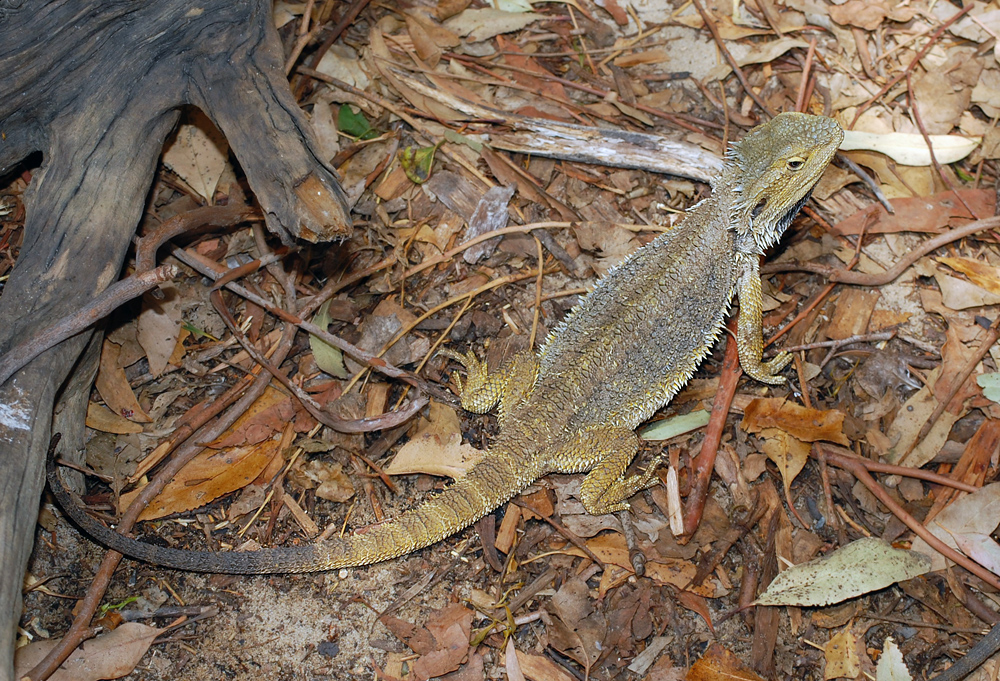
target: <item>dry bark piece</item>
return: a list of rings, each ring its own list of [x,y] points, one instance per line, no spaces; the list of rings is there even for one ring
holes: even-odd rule
[[[32,153],[43,152],[26,198],[25,242],[0,302],[0,353],[35,328],[45,328],[88,303],[116,279],[143,209],[165,138],[177,122],[179,106],[194,105],[207,114],[225,134],[263,208],[268,227],[289,242],[296,236],[315,241],[347,236],[351,225],[335,173],[321,161],[311,130],[288,89],[270,3],[261,0],[190,2],[166,2],[6,0],[0,3],[0,116],[4,133],[0,148],[0,174],[7,174]],[[86,331],[49,350],[0,387],[0,534],[0,569],[10,575],[22,573],[30,552],[55,397],[92,335]],[[20,578],[0,584],[0,679],[12,674],[12,644],[20,611]],[[72,397],[89,389],[89,380],[78,380],[60,398],[72,408],[59,416],[64,446],[81,441],[87,401]],[[90,355],[76,370],[88,378],[93,367]]]

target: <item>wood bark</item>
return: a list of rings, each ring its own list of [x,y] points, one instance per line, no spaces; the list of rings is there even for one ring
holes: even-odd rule
[[[178,107],[193,105],[204,111],[225,134],[263,210],[268,227],[286,242],[299,238],[316,241],[348,236],[350,219],[335,172],[320,158],[310,128],[291,94],[283,74],[281,49],[267,0],[173,0],[0,0],[0,178],[39,151],[43,157],[25,196],[26,217],[24,243],[15,268],[0,297],[0,354],[28,335],[84,305],[118,278],[131,237],[143,211],[163,144],[178,119]],[[83,444],[83,410],[95,367],[92,356],[76,364],[94,334],[86,331],[43,354],[0,387],[0,569],[7,577],[0,581],[0,681],[11,679],[13,642],[21,609],[21,577],[31,550],[43,478],[44,458],[53,427],[53,409],[57,399],[62,406],[57,422],[65,443]]]

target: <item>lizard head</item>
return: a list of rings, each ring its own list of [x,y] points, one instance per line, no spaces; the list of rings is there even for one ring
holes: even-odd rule
[[[727,152],[724,179],[729,176],[731,186],[739,194],[733,218],[737,237],[738,248],[762,254],[779,240],[785,229],[808,198],[812,189],[835,154],[844,137],[843,129],[832,118],[796,113],[782,113],[766,123],[751,130]]]

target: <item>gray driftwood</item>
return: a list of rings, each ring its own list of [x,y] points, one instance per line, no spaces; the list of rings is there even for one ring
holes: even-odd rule
[[[300,238],[316,241],[347,236],[351,226],[336,175],[317,155],[318,148],[283,76],[281,47],[271,20],[271,3],[266,0],[143,0],[0,0],[0,176],[7,175],[35,151],[43,154],[26,195],[25,241],[15,268],[0,297],[0,354],[36,329],[46,327],[84,305],[118,278],[131,237],[143,211],[164,140],[177,121],[179,106],[194,105],[206,112],[226,135],[265,214],[268,227],[287,241]],[[97,348],[93,332],[84,332],[41,355],[0,387],[0,575],[0,681],[11,680],[13,642],[21,608],[21,579],[32,545],[43,479],[43,459],[54,427],[61,429],[66,456],[82,445],[86,399],[93,378]]]
[[[689,178],[709,183],[722,169],[722,158],[698,146],[665,136],[603,127],[590,127],[522,116],[467,101],[442,88],[435,88],[397,69],[391,69],[391,74],[409,88],[467,116],[494,121],[510,128],[509,132],[494,132],[489,135],[490,144],[496,148],[522,153],[607,166],[637,169]]]

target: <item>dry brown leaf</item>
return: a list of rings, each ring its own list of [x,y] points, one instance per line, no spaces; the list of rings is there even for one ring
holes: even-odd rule
[[[560,102],[569,102],[564,86],[551,78],[552,74],[539,65],[533,55],[524,54],[517,43],[502,36],[497,36],[498,49],[504,53],[504,62],[518,70],[510,72],[509,77],[513,78],[516,82],[544,96],[549,96]],[[568,114],[563,114],[564,117],[569,118]]]
[[[686,677],[686,681],[719,681],[723,678],[727,681],[764,681],[761,677],[745,666],[737,657],[717,643],[710,644],[703,657],[693,664]]]
[[[850,0],[842,5],[831,4],[826,8],[831,19],[838,24],[858,27],[868,31],[874,31],[886,17],[896,22],[908,22],[917,14],[917,8],[904,6],[888,0]]]
[[[411,312],[400,306],[395,297],[388,297],[381,301],[372,312],[359,326],[360,337],[355,344],[364,350],[375,353],[380,352],[386,344],[390,342],[404,326],[411,326],[416,317]],[[408,334],[398,341],[381,356],[385,361],[396,366],[401,366],[418,361],[427,353],[430,347],[430,341],[426,338],[421,338]],[[344,361],[352,372],[358,372],[362,367],[348,356]]]
[[[646,576],[661,585],[671,584],[679,589],[686,588],[697,595],[715,599],[721,595],[713,581],[708,580],[696,587],[688,587],[698,570],[692,562],[682,559],[662,558],[655,561],[649,561],[646,565]],[[618,532],[605,532],[587,540],[587,547],[604,562],[620,567],[629,572],[634,572],[627,545],[623,536]],[[565,549],[565,554],[586,557],[585,553],[576,546]]]
[[[957,125],[963,113],[968,110],[971,97],[971,88],[955,81],[955,75],[950,72],[946,73],[937,70],[926,73],[913,81],[913,92],[926,133],[933,135],[942,135],[950,133]]]
[[[389,63],[397,61],[395,57],[391,54],[383,36],[380,26],[381,22],[374,25],[369,33],[369,45],[373,58],[374,63],[385,80],[389,82],[395,90],[405,97],[411,104],[419,110],[424,111],[444,120],[463,120],[465,116],[454,110],[431,99],[404,85],[394,75]]]
[[[907,231],[936,233],[974,219],[952,192],[948,191],[926,197],[895,198],[890,200],[895,212],[890,215],[878,203],[858,212],[834,225],[833,232],[841,235],[874,234]],[[963,200],[979,215],[994,215],[995,196],[992,190],[960,189],[959,193]]]
[[[982,288],[967,280],[945,274],[944,272],[936,271],[933,276],[940,290],[940,303],[951,311],[957,311],[993,305],[1000,304],[1000,296]]]
[[[629,16],[621,7],[616,0],[595,0],[595,4],[608,12],[619,26],[627,26],[629,22]]]
[[[959,385],[954,384],[960,378],[963,368],[978,355],[978,350],[966,344],[963,340],[958,329],[949,327],[946,331],[946,340],[941,350],[942,358],[940,378],[931,385],[935,396],[939,401],[949,395],[954,395],[948,406],[948,410],[954,412],[963,412],[963,403],[975,396],[981,394],[981,390],[975,380],[965,380]]]
[[[516,651],[517,660],[524,675],[531,681],[575,681],[575,677],[547,657]]]
[[[430,17],[422,11],[418,9],[410,9],[405,11],[406,16],[419,24],[427,36],[436,46],[446,49],[456,47],[461,44],[461,40],[455,33],[439,24],[436,20]]]
[[[941,368],[937,367],[927,377],[928,383],[910,397],[898,411],[886,434],[893,443],[885,458],[887,462],[919,468],[935,457],[947,440],[953,426],[960,416],[952,413],[946,409],[939,417],[926,436],[917,443],[921,428],[938,406],[938,402],[933,393],[932,386],[938,381],[941,374]]]
[[[180,332],[182,320],[180,292],[174,284],[166,283],[157,288],[162,297],[157,299],[151,293],[143,296],[142,310],[137,321],[137,333],[138,341],[146,353],[150,373],[155,377],[161,375],[173,354]]]
[[[338,462],[330,462],[317,459],[312,459],[294,470],[294,474],[289,474],[291,479],[305,489],[316,489],[316,496],[321,498],[340,503],[344,503],[354,496],[355,490],[350,478],[343,472],[343,465]]]
[[[413,677],[419,681],[442,676],[456,670],[469,657],[471,629],[473,615],[472,611],[459,605],[450,605],[432,614],[424,628],[432,636],[434,643],[431,650],[412,663]]]
[[[836,314],[831,315],[831,319],[825,330],[826,338],[838,340],[864,333],[867,329],[876,305],[881,296],[880,292],[876,290],[865,290],[861,288],[851,287],[843,290],[837,299]]]
[[[613,63],[622,68],[626,68],[643,64],[655,64],[669,61],[670,57],[668,51],[661,49],[651,49],[622,56],[615,59]]]
[[[887,637],[884,646],[882,654],[879,658],[876,670],[876,681],[914,681],[904,661],[902,653],[891,637]],[[974,680],[970,676],[970,681]]]
[[[294,411],[290,396],[270,386],[265,391],[236,422],[214,441],[205,445],[211,448],[218,449],[255,444],[266,440],[282,429],[292,418]]]
[[[336,125],[330,103],[324,99],[319,98],[314,101],[311,122],[319,147],[322,160],[329,163],[340,150],[340,137]]]
[[[99,371],[96,378],[95,385],[102,398],[112,411],[129,420],[140,423],[148,423],[152,420],[139,404],[126,376],[124,369],[120,365],[120,346],[105,339],[102,349]]]
[[[198,194],[209,202],[213,201],[216,188],[228,162],[228,142],[205,114],[195,109],[188,113],[190,121],[180,126],[173,140],[169,142],[163,154],[163,163],[175,173]]]
[[[804,467],[809,457],[811,445],[796,438],[781,430],[774,428],[765,428],[759,433],[764,439],[762,447],[763,451],[777,466],[781,475],[786,494],[786,498],[790,498],[790,486],[794,480]]]
[[[467,241],[497,230],[506,227],[509,219],[508,205],[516,190],[516,184],[507,186],[495,186],[490,188],[479,201],[469,223],[465,237]],[[501,241],[499,237],[479,243],[463,252],[463,258],[466,263],[473,264],[493,254]]]
[[[938,261],[967,276],[970,282],[1000,297],[1000,267],[969,258],[957,257],[940,257]]]
[[[445,27],[457,35],[466,37],[467,41],[473,43],[487,40],[501,34],[520,30],[544,17],[544,15],[531,12],[510,12],[489,8],[482,9],[467,9],[445,22]]]
[[[198,508],[224,495],[244,487],[254,480],[280,451],[280,439],[274,438],[259,444],[220,450],[206,449],[188,464],[182,470],[147,507],[140,516],[139,520],[150,520]],[[142,488],[120,496],[120,510],[127,508]]]
[[[162,629],[128,621],[115,629],[83,643],[48,679],[52,681],[95,681],[120,678],[132,672]],[[15,651],[15,678],[20,678],[26,674],[60,643],[60,638],[34,642]]]
[[[850,629],[846,628],[832,637],[827,643],[824,650],[826,660],[825,679],[833,679],[843,677],[854,679],[860,675],[861,671],[860,660],[857,653],[856,646],[857,642],[856,637]]]
[[[996,530],[1000,516],[1000,483],[992,483],[971,494],[956,499],[932,520],[928,527],[932,534],[950,547],[957,549],[956,535],[990,535]],[[931,570],[945,569],[947,560],[918,536],[912,544],[912,550],[931,557]]]
[[[704,620],[712,634],[715,634],[714,626],[711,619],[711,611],[704,597],[685,589],[678,587],[674,594],[680,604],[687,609],[697,614]]]
[[[87,409],[86,426],[95,430],[109,433],[120,434],[136,433],[143,432],[143,426],[127,419],[94,402],[90,402]]]
[[[759,43],[735,43],[728,46],[739,67],[755,64],[769,63],[794,48],[807,49],[809,44],[802,40],[791,38],[781,38],[776,40]],[[728,64],[719,64],[709,74],[707,79],[718,80],[726,77],[732,70]]]
[[[835,442],[846,446],[850,443],[843,431],[844,414],[837,410],[823,410],[811,409],[781,398],[758,398],[750,402],[744,410],[744,417],[741,425],[744,430],[753,433],[758,433],[767,428],[777,428],[805,442],[813,442],[821,440]]]
[[[442,57],[443,51],[434,41],[423,24],[410,14],[406,14],[405,18],[407,29],[415,51],[418,57],[425,62],[428,67],[432,68],[436,67]]]
[[[514,645],[514,640],[511,636],[507,641],[505,648],[505,666],[508,681],[528,681],[521,669],[516,649]]]
[[[598,275],[603,275],[641,245],[632,232],[616,225],[601,224],[594,222],[585,222],[577,225],[574,233],[581,250],[596,252],[601,256],[594,264],[594,268]]]
[[[482,452],[467,444],[462,444],[460,435],[447,436],[425,435],[412,439],[402,447],[386,470],[389,475],[400,475],[420,473],[456,479],[462,477],[475,462],[482,456]]]

